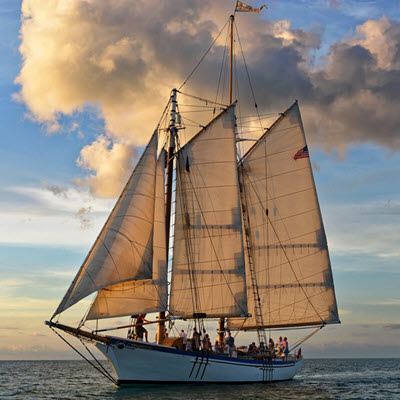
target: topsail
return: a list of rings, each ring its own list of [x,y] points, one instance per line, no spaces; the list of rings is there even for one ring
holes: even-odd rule
[[[256,321],[256,313],[250,276],[251,272],[248,263],[246,276],[249,311],[254,317],[245,319],[229,319],[230,328],[253,329],[260,327],[281,327],[333,323],[339,321],[327,244],[308,154],[299,109],[296,101],[245,156],[240,166],[240,170],[245,196],[245,209],[248,215],[250,246],[249,250],[260,297],[261,309],[261,321]],[[304,152],[304,157],[295,157],[299,150]]]
[[[88,255],[55,313],[58,314],[70,307],[85,297],[108,286],[114,285],[119,283],[152,278],[153,246],[153,227],[155,203],[155,191],[158,133],[155,132],[130,178],[115,207]]]

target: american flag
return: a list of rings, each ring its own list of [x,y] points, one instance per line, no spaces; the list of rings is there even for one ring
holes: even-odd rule
[[[307,145],[305,147],[297,151],[297,152],[294,156],[294,160],[305,158],[308,158],[309,156],[308,148]]]

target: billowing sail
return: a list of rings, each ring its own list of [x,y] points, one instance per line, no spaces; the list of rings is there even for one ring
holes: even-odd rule
[[[105,287],[119,283],[135,280],[152,278],[154,205],[155,199],[155,189],[158,135],[156,131],[152,137],[136,167],[101,232],[71,285],[55,313],[58,314],[92,293],[100,290]]]
[[[262,313],[258,313],[258,321],[253,294],[255,289],[251,284],[251,270],[249,262],[246,267],[249,311],[253,316],[246,319],[229,319],[230,328],[251,329],[259,325],[266,327],[305,326],[339,321],[327,244],[300,115],[299,109],[296,101],[247,154],[239,168],[245,196],[245,205],[249,223],[250,254],[260,298]]]
[[[194,313],[202,313],[209,317],[234,316],[246,315],[247,309],[241,215],[240,210],[234,125],[235,119],[233,106],[222,113],[180,150],[177,161],[175,233],[170,305],[170,310],[173,315],[191,318]]]
[[[125,282],[107,287],[99,291],[86,319],[88,320],[123,316],[147,312],[165,311],[167,308],[167,274],[165,213],[164,182],[165,153],[163,150],[157,162],[156,191],[154,217],[153,242],[153,279]]]

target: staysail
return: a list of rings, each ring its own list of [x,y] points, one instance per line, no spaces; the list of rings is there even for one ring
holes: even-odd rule
[[[86,320],[125,316],[134,314],[164,311],[167,309],[167,272],[165,226],[164,170],[165,162],[165,151],[162,151],[157,163],[156,190],[154,216],[153,245],[153,274],[152,279],[141,280],[125,282],[107,287],[98,292],[97,296],[88,313]]]
[[[247,314],[247,307],[245,281],[245,265],[243,251],[242,224],[241,219],[236,158],[234,105],[218,116],[179,151],[176,170],[176,204],[174,252],[171,283],[170,312],[176,316],[192,318],[195,313],[209,317],[242,316]]]
[[[326,239],[299,110],[297,102],[278,119],[271,128],[245,156],[239,168],[246,200],[245,209],[248,214],[251,258],[258,287],[262,312],[262,326],[270,327],[304,326],[339,322],[332,275]],[[252,329],[257,327],[254,299],[251,283],[249,265],[247,265],[247,286],[249,311],[254,317],[243,319],[229,319],[229,328]]]
[[[152,279],[153,247],[153,231],[157,153],[158,141],[158,132],[155,132],[145,150],[101,232],[63,299],[57,309],[55,315],[60,313],[90,294],[112,285],[133,280]]]

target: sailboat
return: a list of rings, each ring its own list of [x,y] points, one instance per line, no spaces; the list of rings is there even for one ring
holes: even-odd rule
[[[328,249],[298,102],[292,104],[241,153],[237,147],[247,139],[239,134],[240,125],[236,110],[239,102],[233,100],[232,75],[234,14],[229,18],[230,40],[230,67],[229,104],[224,104],[193,96],[219,112],[184,144],[180,133],[184,126],[182,114],[179,110],[179,96],[184,95],[181,90],[173,89],[163,115],[165,128],[158,125],[100,233],[52,318],[45,323],[97,369],[117,385],[128,383],[231,383],[274,382],[292,379],[302,366],[303,356],[293,345],[290,352],[279,356],[267,345],[271,330],[314,328],[313,332],[300,341],[298,345],[328,324],[340,323],[339,319]],[[95,292],[96,296],[77,327],[63,324],[58,320],[63,312]],[[229,340],[231,333],[256,332],[259,348],[255,353],[237,348]],[[184,337],[170,336],[177,321],[195,328],[197,344],[191,349],[184,347]],[[203,339],[206,333],[205,322],[218,324],[218,349],[228,342],[225,352],[210,348]],[[156,322],[157,326],[156,342],[143,341],[137,328]],[[129,325],[99,329],[98,322],[117,317],[131,317]],[[115,376],[110,375],[86,344],[94,344],[110,362]],[[92,358],[86,357],[60,333],[67,333],[80,339]],[[238,1],[236,11],[260,12]],[[127,336],[110,335],[110,330],[129,329]],[[144,313],[159,313],[156,321],[145,321]],[[87,328],[88,321],[96,321],[96,328]],[[257,109],[256,121],[262,120]],[[166,331],[167,322],[170,326],[169,337]]]

